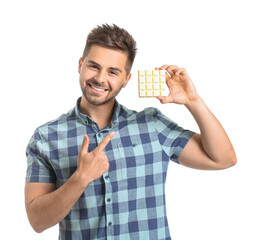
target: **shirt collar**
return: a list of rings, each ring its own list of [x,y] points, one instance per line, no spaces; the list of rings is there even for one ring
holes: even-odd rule
[[[76,117],[80,120],[85,124],[87,125],[91,125],[95,124],[97,125],[95,121],[90,118],[89,116],[84,114],[80,112],[79,107],[81,101],[81,97],[79,97],[76,104],[75,109],[75,113]],[[120,114],[121,106],[115,98],[114,110],[113,115],[111,122],[111,128],[118,120],[118,118]]]

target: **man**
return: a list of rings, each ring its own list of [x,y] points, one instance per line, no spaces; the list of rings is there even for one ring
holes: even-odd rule
[[[88,36],[84,52],[78,67],[82,97],[78,99],[77,104],[72,110],[56,119],[37,128],[28,145],[27,150],[28,165],[25,190],[26,210],[31,224],[36,232],[41,232],[59,222],[60,239],[171,239],[166,216],[164,187],[169,159],[189,167],[200,169],[222,169],[230,167],[236,163],[235,152],[223,128],[199,96],[185,69],[172,65],[165,65],[155,69],[164,69],[169,73],[166,77],[170,92],[168,97],[156,97],[163,103],[173,103],[185,105],[194,117],[200,129],[200,134],[185,130],[170,120],[155,108],[148,108],[141,112],[130,111],[114,99],[123,87],[124,89],[131,77],[130,71],[136,52],[136,43],[127,31],[116,26],[103,25],[93,29]]]

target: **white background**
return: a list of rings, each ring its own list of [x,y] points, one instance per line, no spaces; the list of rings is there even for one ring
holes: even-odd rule
[[[221,1],[217,0],[199,0],[137,1],[13,1],[1,1],[0,7],[1,41],[0,47],[1,147],[1,236],[9,236],[4,239],[58,239],[58,227],[54,227],[40,234],[35,233],[29,225],[24,208],[24,182],[26,166],[25,148],[36,127],[65,113],[73,107],[81,92],[79,88],[77,66],[78,60],[82,53],[87,35],[92,28],[103,23],[114,23],[128,30],[136,40],[138,45],[138,52],[132,71],[132,79],[118,97],[119,102],[132,109],[139,110],[149,106],[157,107],[165,114],[185,128],[198,132],[198,128],[192,117],[184,106],[172,104],[161,105],[156,99],[139,99],[137,92],[137,69],[151,69],[164,64],[174,64],[185,67],[195,84],[200,95],[225,128],[236,150],[238,162],[235,167],[221,171],[203,171],[190,169],[170,162],[166,187],[168,216],[171,234],[174,240],[211,240],[272,239],[271,224],[272,220],[271,169],[271,110],[272,46],[271,25],[272,21],[271,8],[268,1],[236,0]]]

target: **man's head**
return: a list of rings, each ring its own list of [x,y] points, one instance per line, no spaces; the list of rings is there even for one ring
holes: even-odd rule
[[[125,68],[127,76],[129,74],[136,55],[137,48],[136,47],[136,43],[132,36],[124,29],[120,28],[114,24],[111,26],[107,24],[103,24],[102,26],[98,26],[91,31],[88,36],[86,42],[85,49],[84,49],[82,58],[84,61],[84,59],[88,54],[93,44],[94,45],[98,45],[109,49],[118,50],[126,54],[127,56],[127,60]]]
[[[136,44],[133,38],[129,35],[127,31],[116,26],[102,25],[102,27],[98,27],[91,31],[91,32],[88,36],[85,48],[82,56],[79,61],[80,86],[83,94],[83,101],[96,106],[103,105],[110,102],[113,103],[113,101],[118,94],[127,84],[131,76],[130,70],[136,54]]]

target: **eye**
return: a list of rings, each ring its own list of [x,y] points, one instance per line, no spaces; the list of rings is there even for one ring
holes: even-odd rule
[[[87,67],[94,69],[98,69],[98,66],[94,65],[90,65]]]
[[[118,75],[118,72],[116,71],[112,71],[114,70],[108,72],[110,73],[108,74],[116,76]]]

